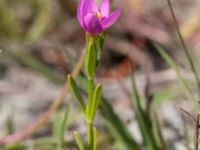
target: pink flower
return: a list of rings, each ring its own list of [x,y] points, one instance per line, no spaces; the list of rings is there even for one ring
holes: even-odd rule
[[[120,10],[118,9],[113,12],[114,13],[109,14],[110,12],[110,4],[109,0],[102,0],[102,3],[100,9],[98,7],[95,0],[80,0],[78,6],[77,14],[78,20],[81,26],[85,31],[86,32],[88,32],[93,35],[97,35],[99,34],[108,28],[115,23],[120,15]]]

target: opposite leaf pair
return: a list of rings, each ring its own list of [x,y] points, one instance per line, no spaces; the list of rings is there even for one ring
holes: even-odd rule
[[[102,91],[102,87],[99,83],[96,87],[94,91],[94,94],[91,102],[88,102],[88,106],[87,107],[83,99],[75,82],[72,76],[70,75],[68,75],[68,82],[72,91],[73,94],[79,106],[84,113],[88,122],[93,122],[95,114],[96,114],[98,106],[99,106]]]

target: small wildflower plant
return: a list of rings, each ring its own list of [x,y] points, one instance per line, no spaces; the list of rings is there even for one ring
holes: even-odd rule
[[[97,132],[93,124],[96,113],[100,102],[102,90],[102,85],[100,84],[95,85],[94,82],[95,73],[100,61],[101,56],[101,52],[103,48],[104,42],[104,31],[116,22],[119,17],[121,13],[119,9],[115,10],[114,12],[110,14],[110,4],[109,0],[103,0],[99,9],[95,0],[80,0],[78,6],[77,13],[77,17],[79,22],[81,26],[84,30],[86,34],[86,47],[85,66],[85,70],[88,80],[88,99],[87,104],[83,99],[76,83],[71,75],[68,76],[68,82],[70,86],[72,92],[86,119],[88,128],[87,131],[88,135],[87,136],[88,140],[87,150],[96,150],[96,144]],[[85,148],[81,138],[77,131],[75,133],[75,139],[78,146],[80,150],[85,150]]]

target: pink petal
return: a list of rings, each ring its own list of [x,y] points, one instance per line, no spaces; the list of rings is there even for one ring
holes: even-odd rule
[[[98,12],[98,8],[95,0],[79,0],[79,2],[77,12],[77,17],[80,24],[83,28],[85,28],[84,24],[84,20],[85,16],[92,12]]]
[[[79,0],[77,11],[77,16],[78,20],[82,27],[83,27],[82,16],[82,10],[81,12],[82,8],[83,0]]]
[[[90,7],[91,11],[92,12],[94,13],[99,12],[98,6],[96,2],[96,0],[88,0],[86,1],[90,1],[90,5],[91,9]]]
[[[110,4],[109,0],[102,0],[102,2],[100,10],[101,14],[106,17],[109,15],[110,9]]]
[[[107,29],[108,28],[116,22],[121,13],[122,12],[118,9],[116,10],[108,17],[102,20],[101,25],[102,23],[103,29]]]
[[[89,13],[90,9],[90,4],[88,0],[80,0],[78,5],[77,14],[77,15],[79,22],[84,29],[84,17]]]
[[[84,22],[88,32],[94,35],[96,35],[102,32],[103,30],[103,29],[99,20],[95,15],[96,14],[91,13],[89,14],[84,18]]]

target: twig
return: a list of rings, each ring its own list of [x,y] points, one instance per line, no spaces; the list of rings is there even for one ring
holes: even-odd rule
[[[195,139],[194,143],[195,141],[194,146],[194,150],[198,150],[199,146],[199,130],[200,126],[199,128],[200,124],[200,114],[198,114],[196,122],[196,130],[195,135]]]
[[[195,123],[197,121],[195,117],[187,111],[182,108],[180,108],[181,111],[188,116],[192,118]]]
[[[66,95],[69,91],[69,88],[67,83],[66,81],[65,85],[62,90],[60,94],[53,102],[49,109],[45,112],[37,119],[35,123],[34,123],[29,127],[27,129],[23,130],[11,135],[3,137],[0,138],[0,144],[4,144],[13,143],[19,142],[31,135],[35,133],[38,130],[44,125],[46,124],[50,117],[53,112],[61,105],[64,100]],[[74,78],[77,77],[81,70],[83,62],[84,62],[84,53],[82,53],[73,71],[72,70],[72,75]]]

